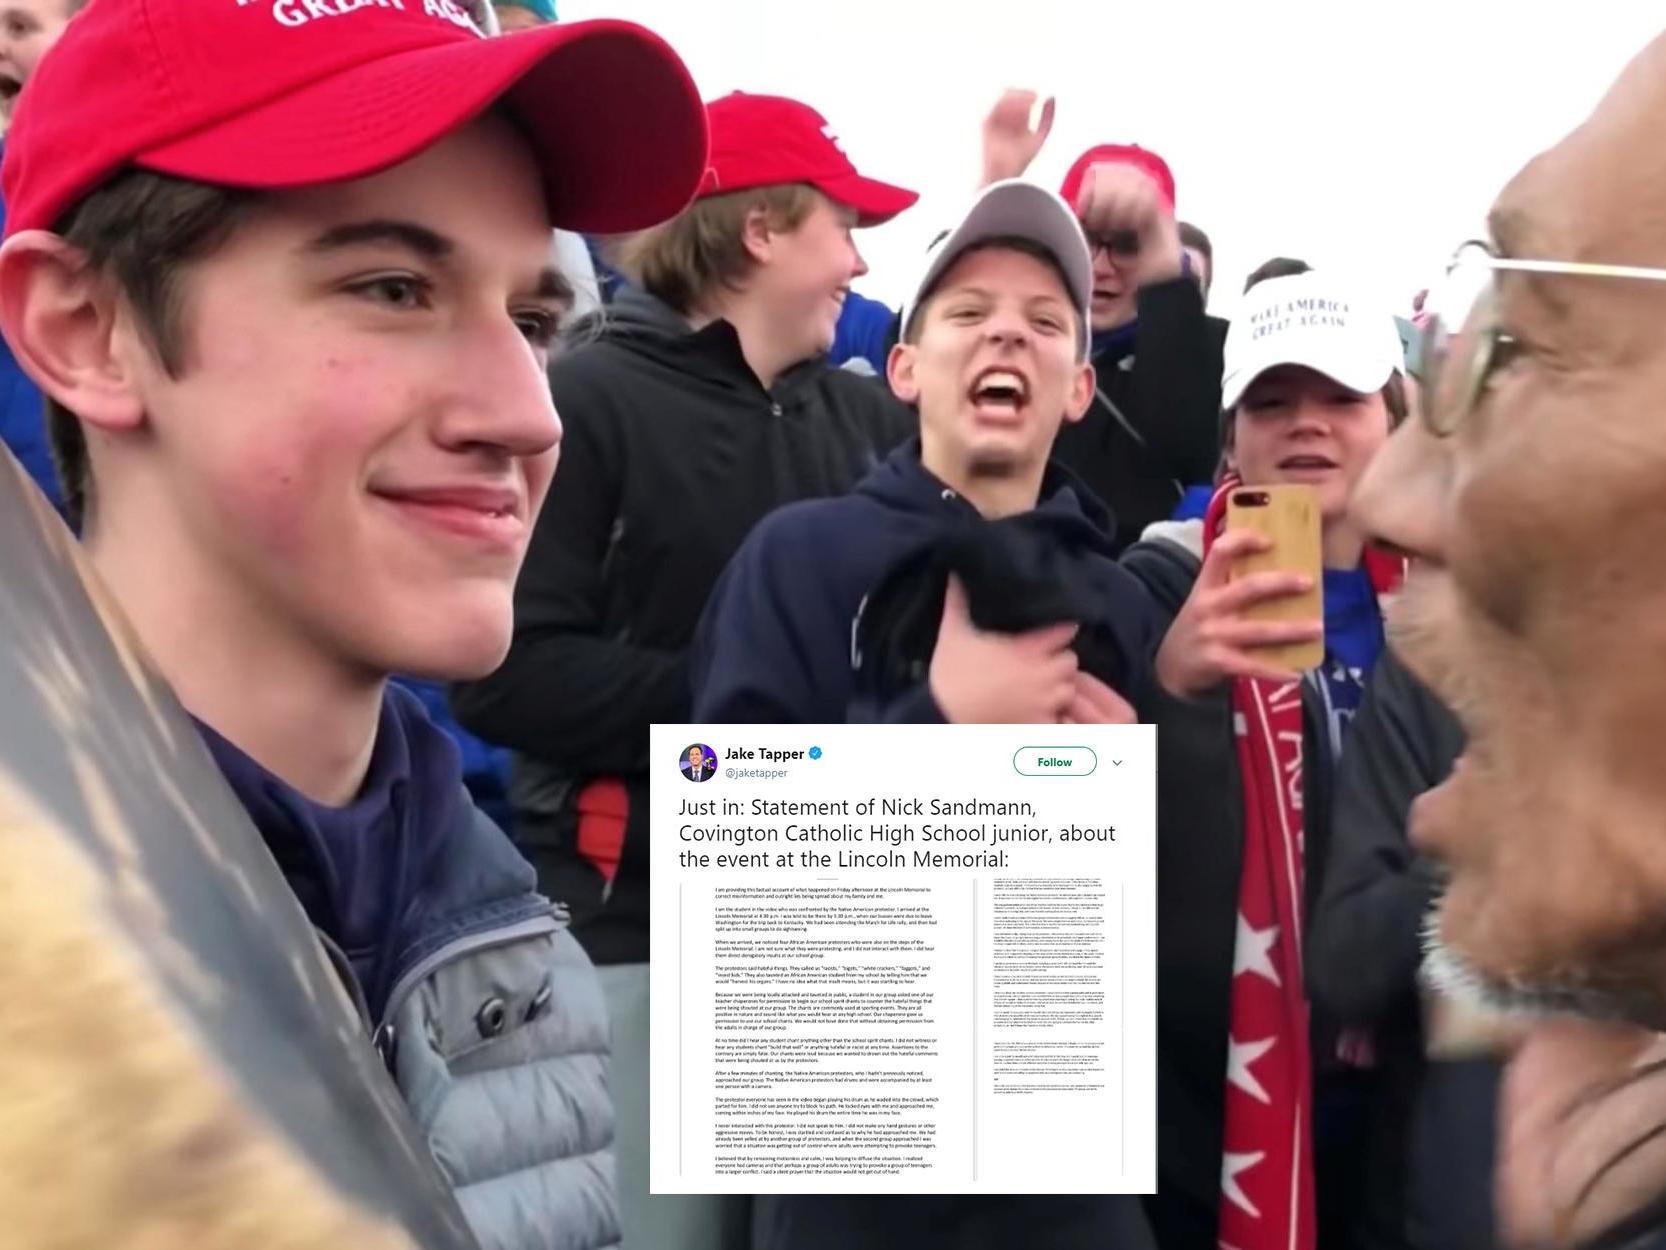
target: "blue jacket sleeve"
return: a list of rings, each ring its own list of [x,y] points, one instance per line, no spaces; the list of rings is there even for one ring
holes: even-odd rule
[[[851,291],[847,293],[835,331],[835,339],[828,355],[832,363],[838,366],[853,358],[862,358],[870,363],[879,377],[884,378],[897,315],[889,306]]]

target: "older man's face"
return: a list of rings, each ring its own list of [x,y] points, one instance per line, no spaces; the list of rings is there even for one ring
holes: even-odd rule
[[[1419,801],[1411,818],[1413,840],[1444,861],[1452,875],[1437,917],[1443,961],[1466,967],[1495,999],[1568,1005],[1666,1027],[1666,282],[1497,273],[1497,322],[1516,344],[1499,351],[1474,411],[1451,438],[1439,441],[1413,420],[1390,441],[1361,485],[1354,509],[1365,528],[1421,559],[1392,624],[1403,655],[1463,719],[1471,743],[1452,780]],[[1635,61],[1586,125],[1527,166],[1501,194],[1490,217],[1494,243],[1504,256],[1666,266],[1666,38]],[[1448,414],[1468,374],[1477,338],[1473,318],[1425,402]]]

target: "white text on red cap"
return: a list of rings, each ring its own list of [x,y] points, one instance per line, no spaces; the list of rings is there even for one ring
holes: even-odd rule
[[[405,0],[273,0],[271,11],[273,18],[281,25],[292,28],[302,26],[314,20],[344,16],[368,8],[390,8],[406,12]],[[421,0],[422,11],[428,16],[443,20],[478,35],[482,34],[469,15],[452,0]],[[236,0],[241,7],[260,0]]]

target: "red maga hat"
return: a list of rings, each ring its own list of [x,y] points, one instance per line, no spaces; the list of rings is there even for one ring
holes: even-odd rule
[[[915,192],[862,176],[844,153],[826,119],[809,106],[787,98],[736,92],[712,102],[707,107],[711,138],[710,164],[698,195],[702,197],[762,186],[795,183],[809,184],[833,200],[857,210],[860,226],[879,225],[913,205],[919,197]]]
[[[552,225],[608,234],[650,226],[682,210],[696,191],[708,158],[705,116],[696,88],[677,54],[655,34],[627,22],[601,21],[556,25],[489,40],[482,35],[456,0],[92,0],[42,60],[19,100],[1,175],[10,232],[53,226],[66,210],[126,165],[207,183],[279,190],[365,176],[408,160],[498,104],[515,116],[542,167]]]
[[[1174,215],[1176,198],[1175,180],[1167,163],[1156,153],[1135,145],[1103,144],[1090,149],[1077,158],[1066,175],[1059,194],[1074,209],[1078,209],[1081,191],[1089,169],[1095,164],[1114,163],[1131,165],[1143,171],[1156,182],[1170,215]]]

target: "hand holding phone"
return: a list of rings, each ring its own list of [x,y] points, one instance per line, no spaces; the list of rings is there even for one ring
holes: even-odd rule
[[[1242,527],[1225,531],[1210,549],[1190,594],[1170,626],[1156,657],[1156,676],[1163,689],[1179,698],[1193,698],[1235,677],[1285,682],[1299,671],[1294,662],[1323,654],[1323,628],[1317,560],[1312,561],[1312,572],[1296,572],[1276,566],[1296,561],[1276,555],[1277,542],[1260,528]],[[1249,568],[1250,562],[1273,564],[1274,568]],[[1305,606],[1295,609],[1274,606],[1293,602]]]

